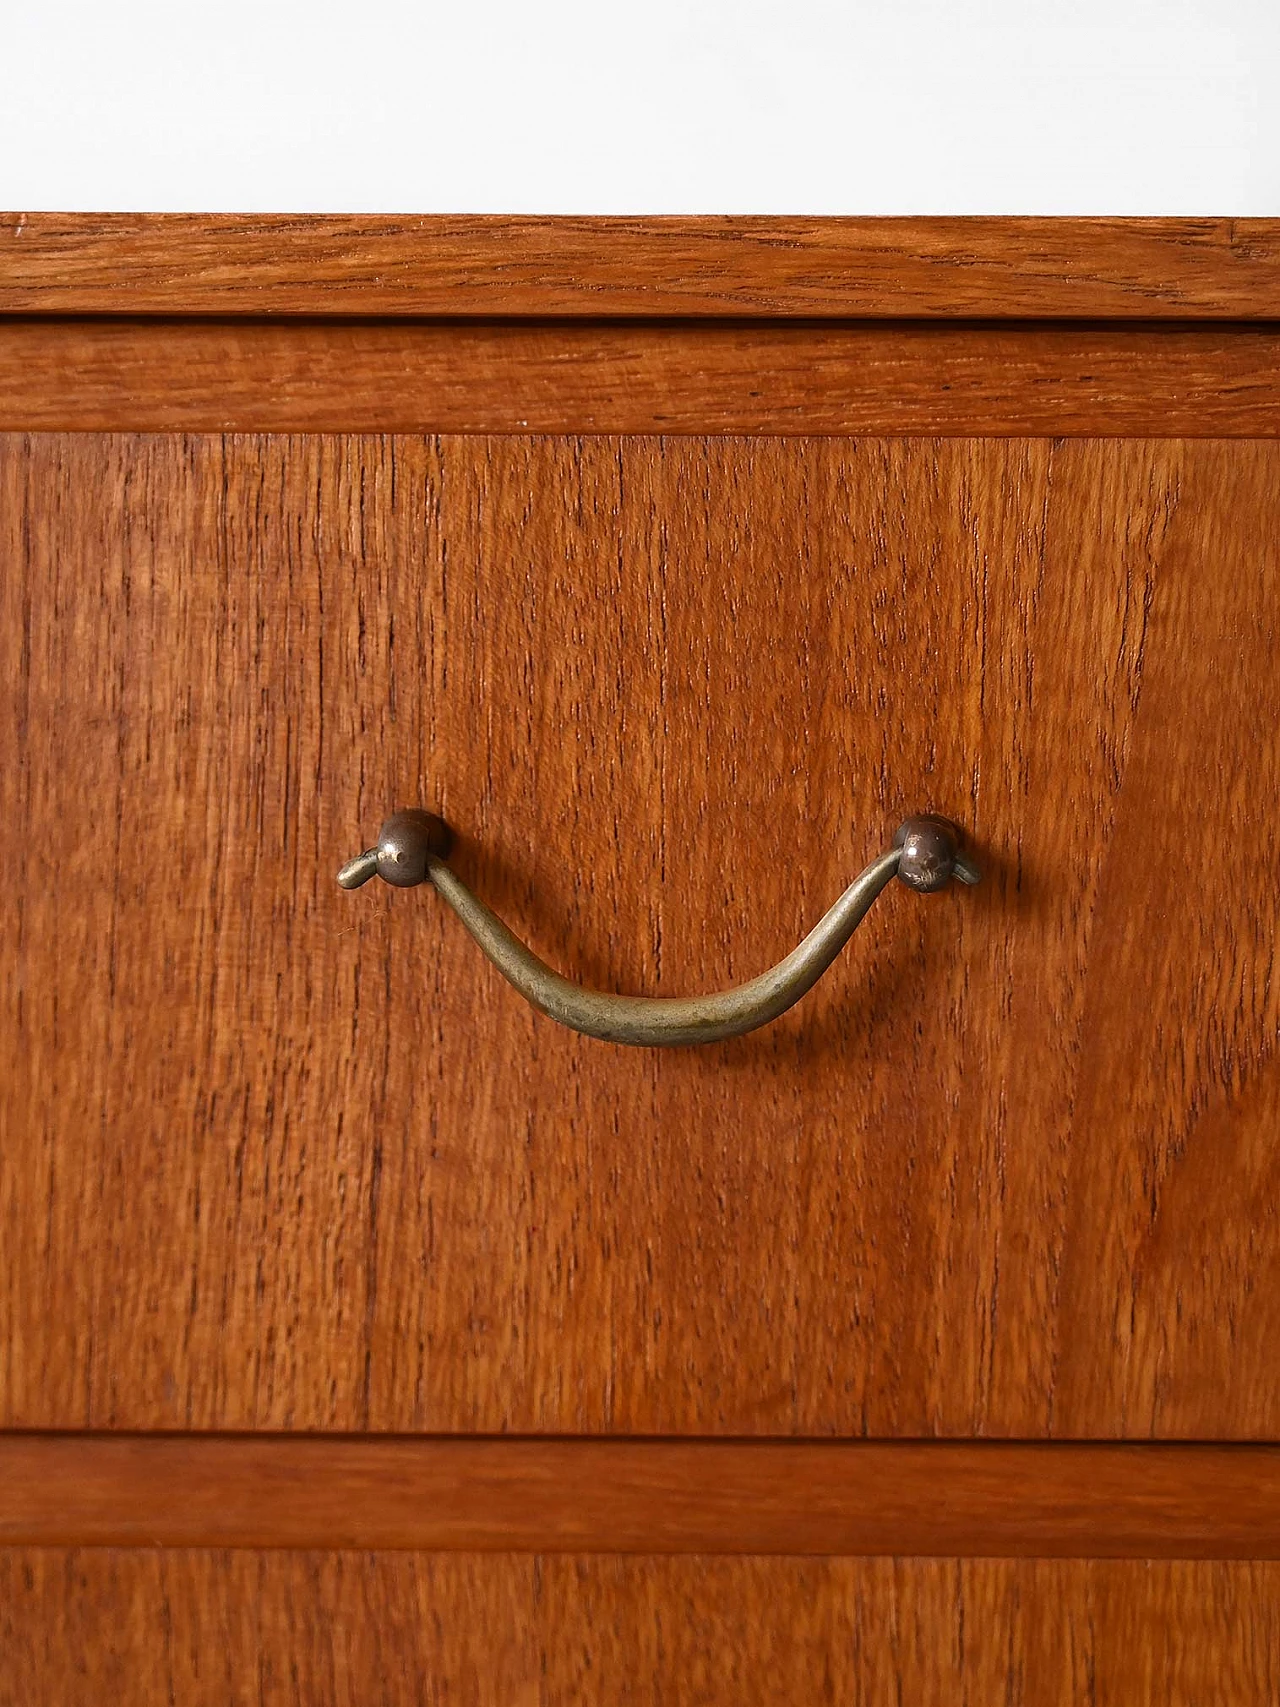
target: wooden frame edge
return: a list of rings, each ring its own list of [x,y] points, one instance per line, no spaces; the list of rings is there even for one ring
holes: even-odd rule
[[[1280,435],[1280,327],[988,324],[977,329],[959,322],[459,322],[164,318],[58,319],[0,318],[0,431],[331,431],[485,433],[833,434],[1268,437]]]
[[[995,318],[1245,320],[1280,319],[1280,219],[876,218],[620,218],[11,213],[0,216],[0,313],[29,314],[620,317]]]
[[[0,1434],[0,1545],[282,1547],[488,1551],[994,1557],[1279,1558],[1280,1554],[1280,1446],[1197,1443],[714,1440],[576,1438],[87,1434]]]

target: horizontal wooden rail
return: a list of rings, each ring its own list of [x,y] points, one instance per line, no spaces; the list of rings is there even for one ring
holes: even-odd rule
[[[862,1442],[68,1434],[0,1434],[0,1541],[6,1544],[642,1553],[1280,1558],[1280,1447],[1225,1444]]]
[[[1280,315],[1280,221],[1272,219],[886,218],[573,218],[67,214],[0,214],[0,312],[382,315],[971,316],[1078,318],[1274,318]]]
[[[530,432],[1163,436],[1274,436],[1280,432],[1280,328],[967,326],[935,325],[562,324],[266,321],[26,320],[0,320],[0,427],[9,430]]]

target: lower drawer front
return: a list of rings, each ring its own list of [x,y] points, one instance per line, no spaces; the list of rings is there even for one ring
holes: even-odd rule
[[[0,1699],[30,1707],[96,1707],[104,1698],[208,1706],[451,1702],[538,1704],[686,1703],[714,1707],[799,1701],[869,1707],[1015,1700],[1041,1707],[1130,1707],[1134,1702],[1259,1707],[1280,1695],[1280,1564],[886,1559],[704,1558],[252,1552],[54,1551],[0,1554]]]
[[[82,435],[0,439],[0,690],[18,761],[0,767],[4,983],[0,1418],[7,1426],[1265,1437],[1280,1431],[1275,923],[1280,894],[1277,620],[1280,444],[1245,441]],[[458,870],[568,975],[607,987],[682,994],[751,975],[789,948],[910,810],[942,810],[971,831],[988,873],[976,892],[887,896],[827,980],[770,1031],[702,1050],[649,1053],[580,1041],[527,1010],[425,891],[341,893],[333,874],[397,804],[436,807],[459,833]],[[301,1584],[395,1582],[409,1606],[429,1568],[192,1559],[190,1572],[262,1570],[284,1608]],[[1198,1601],[1269,1577],[1081,1568],[1070,1580]],[[1011,1595],[1024,1567],[880,1568],[901,1593]],[[872,1566],[733,1565],[745,1582],[812,1568],[834,1608]],[[163,1567],[119,1558],[80,1568],[162,1599]],[[1058,1616],[1022,1614],[1030,1639],[1087,1651]],[[487,1581],[534,1582],[529,1566],[486,1565]]]

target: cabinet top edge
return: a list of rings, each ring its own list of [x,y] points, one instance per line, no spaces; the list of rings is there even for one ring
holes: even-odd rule
[[[653,318],[906,318],[1270,320],[1280,319],[1280,218],[983,218],[601,217],[96,214],[0,213],[0,313],[215,316]]]

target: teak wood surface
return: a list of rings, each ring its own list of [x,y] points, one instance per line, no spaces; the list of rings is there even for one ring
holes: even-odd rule
[[[55,1707],[100,1707],[103,1700],[209,1707],[245,1702],[276,1707],[331,1702],[407,1707],[454,1701],[509,1707],[605,1707],[635,1703],[757,1707],[796,1702],[836,1707],[931,1707],[1012,1702],[1040,1707],[1169,1707],[1272,1707],[1280,1692],[1280,1564],[1159,1562],[471,1555],[323,1551],[61,1550],[41,1548],[0,1554],[0,1638],[10,1702]]]
[[[0,1434],[0,1544],[138,1545],[662,1554],[908,1555],[962,1557],[1280,1558],[1280,1447],[1194,1444],[699,1440],[464,1436],[115,1434]]]
[[[10,1117],[0,1274],[10,1330],[0,1374],[0,1414],[10,1426],[1269,1439],[1280,1430],[1275,931],[1280,890],[1275,577],[1280,525],[1280,444],[1270,441],[14,434],[0,443],[2,669],[17,760],[0,773],[8,984],[3,1067]],[[816,992],[760,1036],[694,1051],[631,1052],[578,1039],[528,1010],[427,891],[339,891],[333,873],[397,803],[437,807],[458,832],[458,869],[568,975],[606,987],[682,993],[749,977],[790,947],[911,810],[941,810],[968,828],[989,871],[982,888],[921,899],[895,885]]]
[[[1135,437],[1274,437],[1280,434],[1280,328],[1066,326],[731,322],[317,322],[305,320],[0,319],[0,428],[62,430],[627,434]]]
[[[1266,320],[1280,318],[1280,219],[824,218],[585,218],[190,215],[14,213],[0,216],[0,313],[446,316],[938,317]]]
[[[1280,1520],[1274,1454],[1280,1434],[1279,989],[1280,765],[1280,225],[1276,222],[211,220],[33,215],[0,223],[0,854],[0,1429],[0,1612],[0,1700],[142,1699],[843,1700],[1274,1700],[1280,1656]],[[768,1032],[702,1050],[643,1053],[578,1040],[523,1007],[428,891],[341,893],[333,873],[401,803],[440,809],[458,833],[457,869],[559,968],[601,986],[679,994],[749,976],[790,947],[909,810],[943,810],[969,830],[988,875],[979,890],[919,898],[894,885],[818,989]]]

